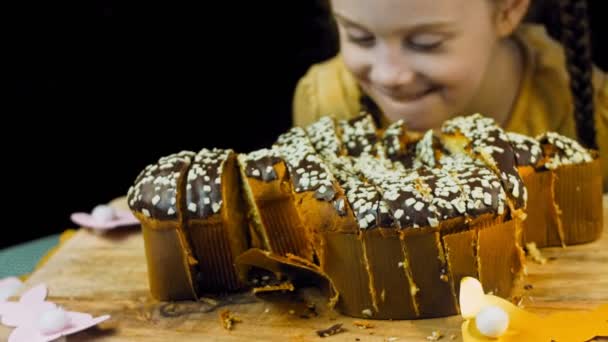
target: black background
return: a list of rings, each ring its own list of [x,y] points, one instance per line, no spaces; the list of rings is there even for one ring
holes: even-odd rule
[[[322,1],[308,0],[245,2],[137,2],[98,0],[75,2],[19,2],[16,8],[8,8],[8,42],[4,44],[5,65],[10,80],[8,101],[3,101],[2,138],[5,153],[3,167],[4,232],[0,247],[61,231],[73,226],[68,215],[75,211],[90,211],[95,205],[124,194],[140,170],[161,156],[184,149],[197,150],[203,147],[228,147],[243,152],[270,145],[279,134],[291,126],[291,102],[295,84],[310,65],[335,55],[337,47]],[[600,22],[599,0],[590,1],[596,63],[607,69],[608,53],[599,41],[606,40],[606,22]]]

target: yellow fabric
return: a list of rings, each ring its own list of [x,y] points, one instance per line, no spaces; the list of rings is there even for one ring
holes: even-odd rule
[[[332,115],[339,119],[343,119],[352,117],[358,114],[361,110],[359,99],[361,95],[356,81],[351,74],[346,68],[340,55],[320,64],[312,66],[306,75],[299,81],[295,91],[294,102],[293,122],[295,126],[304,126],[317,120],[324,115]]]
[[[554,131],[576,139],[573,111],[573,102],[569,86],[569,77],[566,67],[564,51],[561,45],[550,37],[542,26],[525,24],[516,33],[514,37],[524,46],[525,56],[524,76],[515,105],[505,129],[532,136],[548,131]],[[299,81],[294,95],[293,112],[294,125],[301,126],[311,123],[324,115],[332,115],[338,118],[347,118],[355,116],[361,111],[360,98],[361,94],[356,81],[346,68],[339,54],[328,61],[312,66],[303,78]],[[608,184],[608,76],[596,67],[593,77],[597,140],[601,153],[601,160],[605,189]]]

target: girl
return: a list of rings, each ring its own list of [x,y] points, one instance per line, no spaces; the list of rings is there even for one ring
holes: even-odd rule
[[[554,131],[575,138],[579,136],[587,146],[599,148],[605,185],[608,179],[608,77],[598,69],[585,73],[585,64],[591,59],[572,50],[582,38],[567,31],[573,46],[567,46],[568,64],[563,46],[550,38],[542,26],[521,24],[531,0],[332,0],[332,10],[339,29],[340,53],[331,60],[313,66],[297,85],[294,101],[294,125],[305,125],[326,114],[345,119],[366,110],[374,114],[381,126],[402,118],[411,129],[420,131],[439,127],[443,121],[455,116],[479,113],[492,117],[506,129],[532,136],[548,131]],[[568,4],[561,9],[564,17],[569,14],[582,15],[579,5]],[[582,124],[575,124],[575,113],[595,119],[589,127],[590,118]],[[585,21],[575,17],[573,22],[585,25]],[[572,72],[572,83],[568,69]]]

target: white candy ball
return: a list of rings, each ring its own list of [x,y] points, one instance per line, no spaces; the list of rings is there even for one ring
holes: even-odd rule
[[[56,333],[66,328],[70,323],[70,319],[66,312],[61,308],[55,308],[53,309],[42,313],[38,320],[38,327],[40,332],[45,335],[48,335]]]
[[[98,205],[93,209],[92,214],[91,214],[94,219],[101,222],[108,222],[114,219],[116,215],[115,211],[112,207],[105,205]]]
[[[5,301],[10,297],[17,293],[22,286],[23,285],[21,282],[15,281],[3,286],[0,290],[0,302]]]
[[[479,332],[488,337],[497,338],[503,335],[506,331],[508,327],[509,323],[509,316],[504,310],[499,307],[495,306],[489,306],[484,308],[477,314],[476,319],[476,325]]]

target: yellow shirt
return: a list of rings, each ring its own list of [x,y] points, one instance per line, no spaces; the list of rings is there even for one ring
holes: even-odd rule
[[[533,137],[547,131],[554,131],[572,138],[576,138],[573,110],[573,101],[569,85],[569,75],[566,68],[565,56],[562,46],[548,35],[543,26],[533,25],[523,25],[514,36],[524,48],[525,54],[524,76],[515,105],[505,128],[509,131],[519,132]],[[293,106],[293,121],[295,126],[303,126],[315,121],[323,115],[331,115],[341,119],[356,116],[361,110],[360,96],[362,95],[355,79],[346,68],[339,54],[328,61],[312,66],[296,87]],[[600,154],[605,190],[608,185],[608,75],[596,68],[593,74],[596,131]]]

